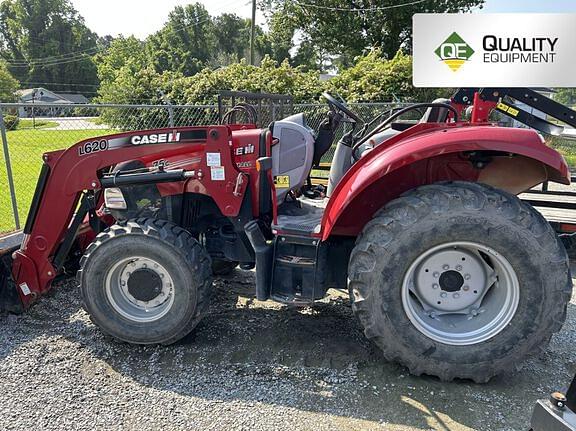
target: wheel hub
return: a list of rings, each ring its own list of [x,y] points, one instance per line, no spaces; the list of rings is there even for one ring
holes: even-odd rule
[[[421,264],[415,270],[415,292],[419,299],[424,303],[426,310],[439,314],[449,312],[468,313],[471,306],[480,299],[486,288],[487,280],[486,269],[480,255],[475,255],[464,249],[445,249],[432,254],[423,260]]]
[[[148,302],[157,297],[162,291],[162,280],[158,274],[155,271],[145,268],[132,272],[128,279],[127,283],[128,293],[138,301]]]
[[[448,292],[455,292],[460,291],[464,283],[464,279],[462,275],[458,272],[453,270],[449,270],[442,273],[439,278],[439,285],[442,290]]]

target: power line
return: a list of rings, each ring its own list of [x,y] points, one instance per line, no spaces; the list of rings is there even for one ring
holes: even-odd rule
[[[12,67],[17,68],[36,66],[45,67],[55,66],[58,65],[72,63],[80,61],[83,61],[90,58],[91,57],[87,54],[82,54],[82,55],[76,58],[65,59],[61,61],[50,62],[42,63],[41,62],[37,63],[33,63],[18,65],[11,65]]]
[[[51,85],[66,86],[81,87],[79,86],[86,87],[99,87],[99,85],[95,84],[91,84],[69,83],[48,82],[28,81],[24,81],[26,82],[21,82],[21,84],[30,86],[31,85]]]
[[[7,64],[8,63],[12,65],[19,64],[29,64],[33,63],[49,62],[57,60],[63,60],[86,54],[90,55],[94,54],[98,51],[104,50],[106,48],[99,48],[96,46],[81,51],[73,52],[52,56],[27,60],[7,60]],[[95,50],[96,52],[90,52]]]
[[[385,10],[403,7],[422,3],[429,0],[415,0],[410,2],[399,4],[387,6],[366,8],[348,8],[325,6],[308,3],[306,3],[296,0],[295,3],[301,6],[317,8],[318,9],[337,11],[352,12],[368,12],[372,11]]]

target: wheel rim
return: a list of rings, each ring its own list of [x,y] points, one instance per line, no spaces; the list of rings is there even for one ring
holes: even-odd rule
[[[444,244],[431,248],[416,258],[407,271],[402,284],[402,300],[404,310],[411,322],[421,333],[434,340],[451,345],[468,345],[480,343],[491,338],[500,332],[510,323],[516,312],[519,300],[519,283],[514,269],[505,257],[491,248],[478,243],[458,241]]]
[[[134,256],[123,259],[115,264],[108,272],[105,281],[105,290],[107,298],[114,310],[127,319],[137,322],[150,322],[162,318],[172,307],[174,300],[174,283],[169,273],[160,263],[145,257]]]

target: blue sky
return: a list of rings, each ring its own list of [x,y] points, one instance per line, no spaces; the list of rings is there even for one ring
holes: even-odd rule
[[[576,0],[486,0],[485,4],[481,11],[487,13],[520,12],[534,12],[545,13],[568,12],[576,12]]]

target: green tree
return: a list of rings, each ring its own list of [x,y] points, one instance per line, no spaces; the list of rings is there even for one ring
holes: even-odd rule
[[[352,67],[344,70],[337,76],[328,81],[328,91],[334,91],[341,95],[349,102],[386,102],[398,100],[405,102],[428,102],[440,97],[449,97],[453,91],[446,89],[416,88],[412,86],[412,57],[399,51],[392,59],[388,60],[382,56],[382,51],[375,49],[365,56],[358,58],[356,64]]]
[[[10,70],[23,86],[30,87],[44,85],[54,90],[74,92],[81,88],[92,88],[97,82],[96,68],[92,60],[92,55],[98,50],[96,34],[87,28],[83,19],[72,6],[69,0],[4,0],[0,5],[0,57],[7,61]]]
[[[355,57],[363,54],[373,48],[379,48],[385,57],[392,58],[400,48],[410,49],[412,33],[412,17],[414,13],[423,12],[443,13],[448,12],[462,12],[483,4],[484,0],[426,0],[422,2],[412,2],[404,1],[404,5],[396,0],[356,0],[352,3],[348,0],[261,0],[261,6],[267,10],[271,16],[291,27],[295,26],[301,33],[303,39],[307,40],[321,52],[336,55],[335,66],[346,67],[352,65]]]
[[[120,74],[125,73],[135,73],[148,66],[147,54],[144,43],[133,36],[127,37],[122,36],[111,41],[107,50],[95,56],[95,62],[97,66],[98,77],[102,86],[113,83]]]
[[[15,91],[19,88],[19,84],[17,80],[11,75],[4,61],[0,61],[0,102],[13,102],[16,100]]]
[[[192,75],[201,70],[208,61],[213,53],[212,49],[213,45],[212,19],[202,4],[195,3],[184,6],[177,6],[169,15],[168,21],[162,29],[148,38],[146,45],[148,56],[157,71],[161,72],[167,70],[180,72],[188,76]]]
[[[292,67],[286,59],[280,64],[266,55],[259,66],[248,65],[245,60],[216,70],[205,69],[195,76],[185,78],[176,83],[173,92],[180,88],[179,93],[183,95],[181,101],[187,104],[202,104],[215,102],[219,90],[236,90],[240,91],[288,94],[294,97],[295,102],[307,102],[318,100],[323,88],[317,71],[305,71],[300,68]],[[178,99],[177,94],[173,94],[173,100]]]
[[[226,13],[212,18],[201,3],[194,3],[183,7],[178,5],[170,14],[168,21],[162,29],[147,39],[146,48],[149,59],[159,73],[168,70],[180,72],[187,76],[193,75],[207,66],[215,68],[228,65],[249,57],[250,31],[250,20],[242,18],[232,13]],[[270,40],[260,27],[256,27],[256,51],[259,58],[272,52]]]
[[[556,92],[553,97],[558,102],[571,107],[576,105],[576,88],[558,88]]]

